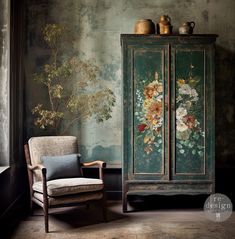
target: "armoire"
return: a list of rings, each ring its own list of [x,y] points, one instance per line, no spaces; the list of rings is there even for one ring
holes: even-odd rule
[[[122,170],[123,208],[124,213],[128,210],[128,195],[187,195],[210,194],[214,192],[215,183],[214,156],[214,143],[215,139],[214,132],[215,123],[214,114],[214,85],[215,69],[214,62],[216,34],[170,35],[155,35],[121,34],[123,85],[123,143]]]

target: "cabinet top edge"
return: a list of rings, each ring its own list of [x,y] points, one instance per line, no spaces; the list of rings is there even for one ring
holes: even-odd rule
[[[121,38],[131,37],[136,38],[154,38],[158,39],[163,38],[161,39],[168,38],[216,38],[219,36],[216,34],[120,34]]]

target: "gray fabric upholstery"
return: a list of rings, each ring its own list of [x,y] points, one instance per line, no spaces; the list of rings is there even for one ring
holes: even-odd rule
[[[93,200],[98,200],[102,198],[103,197],[103,193],[101,192],[91,192],[93,193],[89,193],[78,195],[74,195],[55,197],[50,197],[48,198],[48,202],[50,206],[61,205],[75,203],[79,203],[88,201]],[[34,197],[40,201],[43,202],[43,194],[35,192],[33,195],[33,197]]]
[[[47,180],[51,180],[55,179],[64,178],[81,177],[82,176],[81,172],[80,163],[80,156],[77,154],[68,154],[70,155],[54,156],[41,156],[42,164],[45,166],[47,171],[46,176]]]
[[[58,196],[62,196],[87,192],[92,192],[102,190],[104,186],[103,181],[99,179],[89,178],[84,178],[80,177],[78,178],[68,178],[52,180],[47,182],[47,191],[48,195],[53,197]],[[42,183],[43,182],[39,181],[33,184],[33,190],[38,192],[43,193],[43,188]]]
[[[41,157],[46,155],[49,156],[56,156],[61,155],[74,154],[78,153],[78,145],[77,138],[73,136],[43,136],[41,137],[32,137],[28,142],[32,166],[34,166],[37,164],[41,164]],[[39,170],[35,173],[34,177],[34,181],[40,181],[42,180],[42,176],[40,171]]]

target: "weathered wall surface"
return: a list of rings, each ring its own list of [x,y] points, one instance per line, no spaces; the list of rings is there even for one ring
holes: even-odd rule
[[[9,143],[8,145],[9,139],[9,56],[10,52],[9,45],[9,10],[8,1],[0,1],[0,30],[1,28],[0,35],[0,127],[0,162],[0,166],[8,165],[9,161]]]
[[[112,118],[99,124],[92,119],[84,123],[74,125],[69,134],[78,135],[83,155],[87,160],[91,159],[102,158],[113,164],[121,164],[122,105],[121,98],[122,93],[120,33],[133,33],[135,21],[140,18],[150,18],[155,22],[159,21],[160,15],[167,14],[171,17],[174,31],[185,21],[193,21],[197,24],[193,33],[215,33],[219,35],[217,43],[216,73],[216,152],[217,164],[235,164],[235,126],[234,103],[235,93],[234,86],[235,70],[234,66],[235,38],[235,29],[234,18],[235,0],[203,0],[199,1],[193,0],[182,1],[172,0],[121,0],[117,1],[107,0],[68,0],[64,1],[56,0],[39,1],[29,0],[27,12],[27,31],[26,68],[25,103],[26,112],[25,127],[27,138],[38,135],[49,134],[51,132],[37,129],[33,124],[33,117],[30,110],[43,99],[47,101],[47,95],[44,87],[32,81],[32,74],[38,71],[47,57],[47,52],[40,37],[40,33],[43,26],[48,23],[57,23],[66,26],[70,31],[72,42],[68,47],[68,51],[72,51],[82,59],[95,59],[96,64],[100,67],[102,82],[115,93],[116,103],[112,113]]]

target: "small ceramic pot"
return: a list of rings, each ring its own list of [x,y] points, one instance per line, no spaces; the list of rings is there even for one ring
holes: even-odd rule
[[[139,19],[141,20],[137,20],[135,26],[134,33],[137,34],[155,34],[155,26],[151,19]]]

